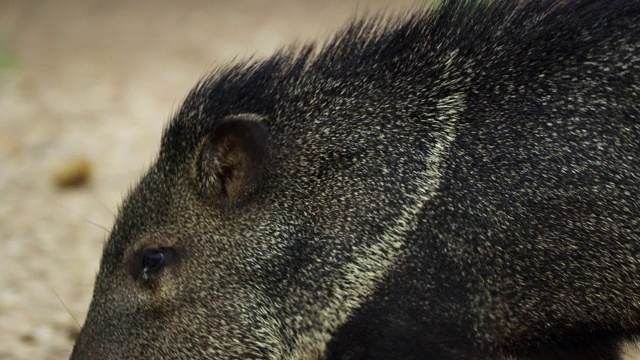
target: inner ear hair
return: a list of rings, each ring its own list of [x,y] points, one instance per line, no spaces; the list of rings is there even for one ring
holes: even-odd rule
[[[227,203],[234,203],[244,198],[256,190],[261,182],[268,157],[268,134],[265,127],[259,122],[264,118],[254,114],[237,114],[225,118],[210,131],[203,140],[199,155],[196,159],[196,179],[205,196],[211,197],[215,200]]]

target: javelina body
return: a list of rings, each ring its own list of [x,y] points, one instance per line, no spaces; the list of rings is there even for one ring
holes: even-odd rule
[[[321,358],[376,359],[618,358],[620,343],[640,334],[640,6],[639,0],[519,1],[444,1],[439,7],[384,26],[375,20],[350,26],[317,54],[310,47],[218,71],[196,86],[166,129],[158,159],[125,200],[105,248],[88,316],[71,359]]]

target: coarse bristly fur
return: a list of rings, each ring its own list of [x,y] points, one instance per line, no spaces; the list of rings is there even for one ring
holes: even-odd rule
[[[70,358],[74,359],[624,359],[638,348],[633,342],[640,334],[640,0],[444,0],[434,8],[394,19],[361,21],[350,25],[319,51],[312,46],[285,51],[267,59],[220,69],[197,85],[165,129],[158,158],[124,202],[104,251],[88,316]]]

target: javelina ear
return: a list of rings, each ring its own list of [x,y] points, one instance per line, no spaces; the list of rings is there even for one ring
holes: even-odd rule
[[[258,122],[260,118],[252,115],[238,115],[225,119],[210,132],[204,140],[197,161],[197,177],[206,196],[212,196],[217,200],[229,203],[233,203],[243,198],[258,187],[264,171],[264,167],[268,157],[268,137],[265,127]]]

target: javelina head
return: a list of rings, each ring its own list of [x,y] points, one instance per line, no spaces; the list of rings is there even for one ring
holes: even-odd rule
[[[384,136],[372,134],[372,128],[385,127],[385,117],[371,121],[345,121],[357,117],[360,110],[389,99],[372,97],[365,86],[351,91],[361,92],[360,105],[338,106],[326,115],[325,103],[332,101],[336,87],[326,89],[326,95],[315,89],[321,85],[302,83],[279,92],[277,100],[255,98],[274,94],[270,87],[280,87],[281,81],[265,82],[265,71],[257,70],[250,74],[257,86],[219,85],[223,80],[197,87],[165,130],[158,158],[123,203],[104,250],[88,314],[71,359],[170,359],[321,358],[333,333],[367,299],[395,261],[404,235],[414,227],[414,216],[435,184],[424,168],[437,170],[440,161],[434,145],[449,138],[435,136],[446,131],[435,124],[424,134],[410,127],[398,128],[408,143],[420,145],[419,158],[410,162],[400,160],[407,148],[387,141]],[[402,185],[407,192],[384,197],[398,187],[396,176],[406,179]],[[290,71],[281,77],[287,81],[299,67],[289,66]],[[415,106],[410,97],[401,106]],[[266,66],[268,73],[283,73]]]
[[[332,333],[365,298],[391,261],[394,251],[375,249],[367,256],[369,240],[381,225],[370,219],[391,208],[389,199],[374,195],[395,186],[392,181],[377,179],[390,174],[379,171],[389,159],[377,155],[367,162],[356,161],[351,151],[358,151],[357,156],[368,156],[363,148],[345,145],[357,137],[368,138],[368,125],[359,123],[351,129],[328,123],[324,127],[326,132],[305,133],[315,125],[291,127],[289,117],[299,117],[294,111],[276,120],[277,113],[264,111],[267,115],[229,115],[230,109],[212,110],[218,100],[213,94],[207,98],[196,89],[164,133],[158,158],[124,201],[103,252],[90,309],[71,359],[175,359],[318,358],[323,356]],[[337,137],[330,147],[312,145],[323,141],[322,136]],[[367,196],[361,202],[350,198],[359,193]],[[229,91],[218,96],[228,99],[234,96]],[[376,174],[368,174],[364,167],[372,167]],[[389,235],[387,241],[397,241],[396,235]],[[392,201],[406,201],[401,194]],[[343,127],[352,137],[338,131]],[[381,145],[370,150],[379,152]]]

